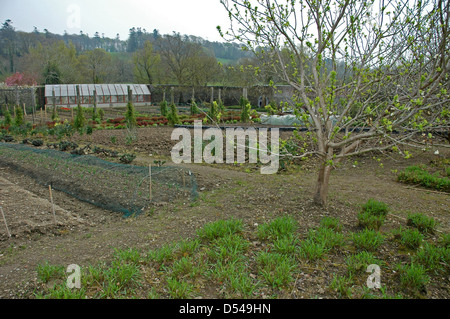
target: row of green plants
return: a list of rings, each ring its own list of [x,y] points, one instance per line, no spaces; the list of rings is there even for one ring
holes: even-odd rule
[[[115,250],[111,262],[82,267],[82,289],[68,289],[62,282],[67,276],[61,267],[45,264],[38,266],[38,278],[44,285],[52,280],[60,281],[53,288],[40,288],[34,293],[37,298],[188,298],[202,297],[223,298],[290,298],[300,275],[312,268],[334,269],[334,273],[322,289],[327,296],[336,296],[342,298],[416,298],[421,290],[435,278],[447,272],[450,255],[450,237],[448,233],[442,234],[435,243],[429,235],[435,232],[437,224],[434,220],[421,214],[409,215],[406,225],[387,233],[362,225],[358,232],[345,232],[342,222],[334,217],[323,217],[319,226],[309,229],[306,234],[300,234],[298,222],[290,216],[279,217],[258,226],[255,231],[250,231],[243,221],[237,219],[221,220],[207,224],[197,232],[194,238],[163,245],[159,248],[144,252],[135,249]],[[367,267],[374,264],[382,268],[382,288],[374,290],[366,287]],[[381,254],[380,248],[390,249],[394,246],[407,251],[403,253],[409,262],[393,264],[388,260],[391,253]],[[387,207],[382,203],[371,200],[363,206],[360,213],[368,213],[374,216],[384,215]],[[343,258],[343,264],[336,269],[327,262],[331,256]]]
[[[13,118],[10,112],[6,109],[4,119],[0,124],[0,128],[3,135],[9,134],[24,137],[38,135],[46,136],[49,135],[54,135],[59,139],[63,137],[71,137],[77,131],[80,133],[92,134],[94,129],[128,129],[138,127],[165,125],[173,125],[180,124],[191,125],[197,120],[201,120],[205,123],[224,123],[228,124],[242,122],[258,122],[259,118],[258,114],[251,106],[247,99],[241,98],[240,105],[241,113],[233,111],[227,111],[221,101],[211,103],[208,111],[206,112],[200,109],[194,100],[191,105],[191,115],[179,115],[175,104],[168,105],[167,101],[161,102],[161,116],[144,116],[137,114],[132,103],[128,103],[123,117],[105,120],[104,118],[105,114],[103,109],[91,108],[83,108],[79,104],[75,110],[75,118],[71,121],[61,121],[56,107],[52,107],[51,121],[46,123],[45,126],[33,125],[25,120],[22,108],[16,107],[14,112],[15,116]]]
[[[425,165],[418,165],[410,166],[398,173],[397,178],[399,182],[410,184],[419,185],[423,187],[440,191],[446,192],[450,192],[450,166],[448,162],[444,164],[446,170],[437,171],[431,174]]]

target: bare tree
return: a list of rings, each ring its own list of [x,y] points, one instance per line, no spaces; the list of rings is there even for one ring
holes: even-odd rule
[[[84,68],[87,75],[86,77],[90,79],[94,84],[103,83],[110,72],[111,64],[112,59],[110,55],[103,49],[98,48],[91,51],[89,51],[80,57],[80,63]]]
[[[199,43],[190,42],[188,37],[182,38],[180,34],[174,33],[174,35],[165,35],[164,37],[160,37],[157,42],[157,50],[160,54],[163,66],[164,68],[165,65],[179,85],[203,85],[212,78],[213,71],[217,69],[217,60],[212,56],[207,54]]]
[[[449,49],[449,2],[441,0],[410,1],[406,0],[307,0],[303,1],[253,0],[220,0],[230,15],[231,25],[228,31],[219,30],[225,38],[239,41],[263,60],[271,71],[295,90],[292,105],[295,113],[309,130],[305,137],[310,143],[300,143],[300,157],[316,156],[321,160],[314,200],[315,204],[326,205],[330,174],[335,164],[350,156],[376,151],[393,150],[408,156],[406,147],[427,147],[427,138],[433,138],[432,132],[449,129],[449,72],[450,68]]]
[[[154,52],[153,47],[150,41],[146,41],[143,48],[137,51],[133,56],[133,62],[135,67],[134,72],[135,76],[138,81],[143,82],[149,84],[153,84],[155,78],[161,61],[160,55]]]

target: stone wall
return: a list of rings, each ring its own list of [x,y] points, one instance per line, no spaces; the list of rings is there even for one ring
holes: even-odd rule
[[[156,85],[149,87],[152,97],[152,103],[159,104],[164,99],[170,103],[173,98],[173,102],[179,105],[186,105],[191,102],[193,94],[197,103],[216,101],[220,98],[225,105],[226,106],[238,105],[241,97],[245,94],[244,88],[240,87],[225,87],[221,86],[195,87],[178,86],[170,85]],[[273,100],[275,96],[273,88],[266,86],[256,86],[247,89],[247,98],[253,107],[263,107],[268,103]]]

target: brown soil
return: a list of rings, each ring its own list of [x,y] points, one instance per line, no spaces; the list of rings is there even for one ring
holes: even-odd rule
[[[57,223],[54,223],[48,188],[37,183],[32,179],[7,167],[0,168],[0,204],[3,208],[12,237],[8,237],[2,220],[0,226],[0,298],[33,298],[33,291],[37,284],[37,266],[47,261],[52,264],[66,265],[75,264],[83,266],[109,259],[116,248],[120,249],[133,247],[145,252],[166,243],[195,236],[196,230],[209,222],[233,217],[243,219],[249,230],[255,230],[257,225],[287,214],[298,220],[300,226],[299,233],[306,234],[308,229],[317,226],[324,216],[338,217],[344,225],[346,231],[357,231],[357,214],[361,204],[372,198],[383,201],[389,205],[394,213],[390,215],[382,230],[387,231],[405,224],[408,212],[421,212],[440,221],[438,234],[449,231],[449,195],[400,184],[395,181],[393,170],[419,163],[428,163],[438,156],[419,153],[408,162],[391,155],[382,157],[383,167],[370,156],[357,158],[358,164],[355,168],[353,162],[345,163],[333,171],[330,184],[329,205],[325,210],[312,205],[312,196],[317,172],[312,162],[306,162],[300,167],[287,173],[264,176],[252,168],[252,174],[239,167],[222,165],[181,165],[189,168],[195,174],[201,196],[198,204],[194,205],[182,200],[153,207],[152,211],[133,218],[124,218],[120,215],[77,200],[61,192],[53,191]],[[126,144],[126,130],[96,131],[92,136],[74,137],[78,143],[90,143],[122,152],[133,152],[138,156],[133,164],[141,165],[151,163],[157,159],[169,160],[168,156],[175,142],[170,141],[171,128],[159,127],[138,130],[138,140],[130,145]],[[334,273],[339,273],[346,252],[342,252],[317,266],[306,265],[291,294],[282,297],[293,298],[337,298],[336,294],[327,290]],[[426,298],[448,298],[449,278],[434,278],[426,293]],[[402,260],[403,256],[392,254],[388,248],[384,248],[379,253],[393,264]],[[212,288],[206,297],[217,298],[217,292]],[[116,142],[112,143],[111,136],[116,136]],[[441,151],[440,158],[449,154]]]

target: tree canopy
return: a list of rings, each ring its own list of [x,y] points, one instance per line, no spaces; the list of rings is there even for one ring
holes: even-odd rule
[[[253,0],[220,0],[230,17],[231,25],[227,31],[217,28],[225,38],[239,41],[259,58],[268,72],[290,85],[296,91],[290,106],[310,131],[298,141],[298,157],[316,156],[321,163],[314,202],[326,206],[330,172],[335,164],[350,156],[374,151],[393,150],[408,155],[402,148],[412,146],[426,148],[435,130],[449,130],[449,85],[450,81],[449,28],[450,2],[441,0],[417,1],[399,0],[309,0],[303,1]]]

